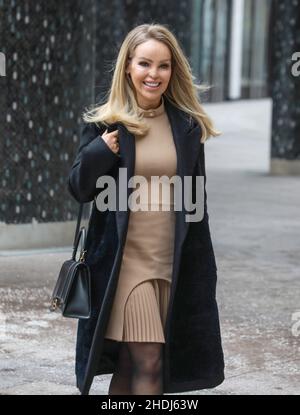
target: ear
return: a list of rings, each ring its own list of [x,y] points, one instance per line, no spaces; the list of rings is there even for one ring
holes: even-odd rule
[[[128,63],[125,71],[126,75],[126,77],[127,77],[131,79],[130,68],[129,69],[129,65]]]
[[[126,72],[128,75],[129,71],[128,73],[130,65],[132,58],[129,56],[126,61]]]

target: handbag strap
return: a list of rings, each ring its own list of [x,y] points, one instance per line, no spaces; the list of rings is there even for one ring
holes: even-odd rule
[[[81,242],[81,253],[80,260],[83,260],[85,254],[86,240],[86,232],[84,227],[80,228],[81,221],[83,210],[83,203],[80,203],[78,215],[77,219],[77,223],[76,227],[74,240],[73,244],[72,259],[75,260],[76,255],[78,247],[79,242],[82,238],[84,242]]]
[[[77,236],[79,232],[81,221],[83,209],[83,205],[85,204],[81,203],[80,203],[78,215],[76,228],[75,233],[75,235],[73,244],[73,248],[75,247],[76,239],[77,241]]]

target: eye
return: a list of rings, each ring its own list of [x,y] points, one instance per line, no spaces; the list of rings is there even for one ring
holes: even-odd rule
[[[144,61],[145,62],[139,62],[139,64],[143,66],[148,65],[148,63]],[[169,69],[169,65],[167,64],[162,64],[161,67],[163,67],[167,69],[168,67]]]

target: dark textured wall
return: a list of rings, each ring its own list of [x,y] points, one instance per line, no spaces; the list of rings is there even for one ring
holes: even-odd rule
[[[1,92],[0,97],[0,134],[1,138],[0,165],[0,221],[8,223],[48,222],[75,219],[78,209],[78,205],[67,192],[67,177],[79,143],[79,132],[80,118],[82,111],[106,90],[112,74],[108,70],[116,57],[121,43],[127,32],[137,24],[155,22],[168,24],[170,29],[174,31],[189,57],[191,1],[179,1],[174,8],[174,1],[84,0],[68,0],[63,2],[56,0],[23,1],[13,0],[0,0],[0,51],[5,53],[7,60],[7,70],[6,77],[0,77]]]
[[[297,51],[300,52],[300,0],[285,1],[273,0],[272,6],[271,27],[272,32],[270,37],[271,41],[270,48],[270,68],[271,84],[270,93],[273,99],[272,134],[271,153],[271,157],[275,158],[291,160],[300,159],[300,76],[296,77],[292,75],[291,70],[293,64],[292,57],[293,53]]]
[[[74,153],[74,149],[78,144],[78,127],[81,107],[90,100],[94,77],[93,58],[93,11],[89,6],[92,2],[87,0],[60,2],[52,0],[44,1],[1,1],[1,51],[5,53],[7,60],[7,76],[1,78],[1,142],[0,163],[1,167],[0,220],[9,223],[24,223],[31,222],[33,218],[40,222],[44,222],[71,219],[77,207],[68,195],[66,188],[66,179]]]

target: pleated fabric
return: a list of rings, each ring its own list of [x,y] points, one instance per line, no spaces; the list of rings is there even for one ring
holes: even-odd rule
[[[123,341],[130,342],[130,341],[139,342],[154,342],[165,343],[164,331],[167,314],[170,295],[170,283],[165,280],[155,279],[153,280],[145,281],[134,288],[127,300],[125,308],[124,319]]]

